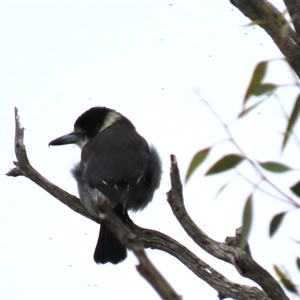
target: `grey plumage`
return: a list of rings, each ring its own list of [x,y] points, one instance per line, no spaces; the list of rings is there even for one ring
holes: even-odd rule
[[[74,133],[59,138],[51,142],[50,145],[60,145],[68,143],[75,143],[82,148],[81,161],[73,168],[72,173],[77,181],[79,194],[81,202],[90,213],[97,216],[97,201],[99,197],[105,198],[122,221],[126,223],[128,209],[134,211],[142,209],[152,200],[154,192],[159,186],[161,174],[161,161],[155,148],[149,146],[145,139],[138,134],[130,121],[119,113],[104,107],[94,107],[87,111],[78,118],[74,126]],[[126,250],[105,226],[102,224],[94,256],[96,262],[104,263],[108,262],[118,263],[126,258]]]

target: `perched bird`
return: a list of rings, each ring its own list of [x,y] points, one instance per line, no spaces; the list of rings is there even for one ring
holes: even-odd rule
[[[74,125],[74,131],[69,134],[60,137],[50,142],[48,146],[53,146],[69,144],[77,144],[81,149],[81,160],[72,170],[73,175],[77,181],[80,200],[87,210],[93,215],[98,217],[97,206],[97,199],[102,198],[107,200],[118,217],[126,224],[128,210],[136,211],[142,209],[152,200],[155,190],[159,187],[161,175],[161,160],[155,148],[149,145],[143,137],[139,135],[130,120],[114,110],[104,107],[93,107],[79,116]],[[109,263],[117,264],[125,259],[127,255],[127,251],[105,225],[102,223],[94,255],[95,263]]]

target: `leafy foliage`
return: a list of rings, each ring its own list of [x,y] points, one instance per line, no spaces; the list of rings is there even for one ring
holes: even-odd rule
[[[247,240],[249,235],[252,223],[253,215],[253,206],[252,193],[248,198],[245,205],[243,215],[243,220],[242,231],[240,248],[243,250],[244,250],[247,244]]]
[[[293,193],[299,197],[300,197],[300,181],[297,182],[297,183],[290,188]]]
[[[243,161],[252,167],[255,172],[260,178],[259,184],[253,182],[245,176],[237,172],[237,176],[242,176],[247,179],[253,186],[253,190],[246,201],[243,212],[242,231],[240,248],[245,249],[253,221],[253,199],[256,188],[270,195],[271,193],[260,186],[261,181],[267,184],[276,192],[280,194],[285,202],[292,207],[296,209],[300,209],[300,204],[291,196],[282,191],[278,186],[265,176],[263,171],[267,171],[282,176],[290,171],[295,171],[296,169],[280,162],[274,161],[259,162],[247,156],[233,137],[230,132],[229,125],[225,124],[218,115],[205,100],[203,100],[217,117],[227,133],[228,141],[234,145],[237,150],[236,153],[230,153],[226,154],[212,165],[205,174],[205,176],[209,175],[218,174],[235,168]],[[276,90],[288,85],[281,85],[263,82],[266,75],[268,65],[271,61],[261,61],[255,68],[244,97],[242,110],[236,119],[243,118],[268,99]],[[284,133],[282,144],[282,151],[284,150],[299,118],[300,108],[300,92],[295,101],[290,117],[287,118],[287,124]],[[191,176],[207,157],[212,148],[212,146],[199,151],[193,158],[186,175],[186,182]],[[275,265],[274,269],[285,288],[291,292],[298,295],[297,287],[283,270]],[[282,223],[289,210],[275,214],[271,220],[269,227],[269,234],[272,238],[279,229]],[[300,197],[300,180],[289,188],[295,197]],[[254,103],[248,104],[251,97],[255,98],[263,95],[265,96]],[[217,195],[231,183],[229,181],[218,189]],[[295,261],[300,272],[300,256]],[[300,84],[295,84],[300,90]]]
[[[231,155],[226,155],[226,156],[222,158],[218,161],[207,171],[205,175],[210,175],[215,174],[229,170],[237,166],[244,158],[240,155],[234,154],[229,154]]]
[[[300,270],[300,257],[297,257],[296,262],[299,272]]]
[[[276,273],[280,279],[285,288],[289,291],[296,294],[298,293],[297,287],[296,286],[291,280],[286,273],[281,270],[277,265],[274,265],[274,269]]]
[[[264,163],[259,163],[260,166],[266,170],[271,172],[278,173],[286,172],[291,170],[293,169],[283,164],[276,162],[266,162]]]
[[[209,153],[211,148],[209,147],[210,148],[206,148],[196,153],[193,158],[191,162],[188,170],[186,176],[185,181],[187,182],[188,180],[194,172],[202,163],[205,160]]]
[[[283,213],[276,214],[273,218],[270,224],[269,233],[271,237],[273,236],[278,229],[283,219],[287,212],[281,212]]]
[[[291,134],[293,130],[295,124],[298,119],[300,110],[300,93],[297,98],[293,109],[285,132],[282,147],[282,149],[283,151]]]
[[[263,101],[264,103],[264,99],[256,103],[248,108],[244,108],[242,111],[238,116],[238,118],[244,117],[246,115],[250,112],[255,108],[261,104]]]
[[[260,96],[266,94],[270,94],[276,89],[277,85],[268,83],[262,84],[262,83],[258,85],[257,85],[253,93],[253,95],[258,96]]]
[[[245,95],[244,100],[244,105],[249,100],[250,96],[255,95],[256,91],[261,85],[266,73],[268,61],[261,61],[256,67],[253,73],[251,81]]]

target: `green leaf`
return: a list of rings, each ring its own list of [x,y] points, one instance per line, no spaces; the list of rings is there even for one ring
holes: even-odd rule
[[[297,288],[296,286],[288,277],[278,266],[274,265],[274,268],[276,273],[280,279],[285,288],[290,292],[295,293],[293,294],[298,294]]]
[[[300,257],[297,257],[296,262],[299,272],[300,270]]]
[[[291,187],[290,188],[294,194],[296,194],[299,198],[300,196],[300,182],[299,180],[296,184]]]
[[[266,170],[271,172],[278,173],[286,172],[291,170],[293,169],[283,164],[275,162],[270,162],[260,163],[259,161],[260,166]]]
[[[293,110],[291,114],[291,116],[288,123],[287,128],[284,134],[284,138],[282,146],[282,151],[283,151],[292,132],[295,124],[299,116],[300,108],[300,94],[299,94],[296,100]]]
[[[276,272],[285,288],[289,291],[296,294],[298,293],[296,285],[291,281],[288,277],[278,266],[274,265],[275,272]]]
[[[284,276],[285,278],[285,275],[283,271],[276,265],[274,265],[274,269],[279,278],[282,279]]]
[[[240,247],[243,251],[245,249],[250,231],[252,223],[253,214],[252,193],[248,198],[245,205],[243,215],[243,223],[242,227],[241,242]]]
[[[238,115],[238,118],[240,118],[246,115],[247,114],[263,102],[264,102],[265,99],[264,99],[260,101],[246,109],[242,109],[244,110]]]
[[[276,214],[273,218],[270,224],[269,233],[270,237],[272,237],[278,229],[283,219],[287,212],[281,212],[283,213]]]
[[[268,61],[263,61],[259,63],[258,63],[253,73],[252,78],[249,85],[244,98],[244,105],[252,94],[253,96],[254,94],[254,93],[257,88],[261,83],[266,73]]]
[[[256,88],[253,93],[253,95],[258,96],[260,96],[264,94],[268,94],[272,93],[276,88],[278,86],[273,84],[267,83],[263,84],[259,84]]]
[[[207,171],[205,175],[210,175],[226,171],[233,168],[239,164],[239,163],[245,158],[241,156],[236,154],[231,154],[226,156],[225,156],[218,161]]]
[[[187,182],[188,180],[194,172],[201,164],[206,158],[209,153],[211,149],[212,148],[207,148],[205,149],[204,149],[195,154],[189,166],[189,168],[186,175],[185,181]]]
[[[297,288],[295,284],[287,277],[286,278],[281,280],[282,282],[282,283],[286,289],[290,292],[295,293],[293,294],[298,294]]]

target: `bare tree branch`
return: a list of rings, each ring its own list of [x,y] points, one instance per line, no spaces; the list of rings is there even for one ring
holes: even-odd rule
[[[300,78],[300,38],[284,17],[282,13],[278,11],[276,7],[269,2],[265,0],[230,0],[231,3],[239,9],[242,13],[264,29],[273,40],[274,42],[286,58],[289,63],[298,76]],[[296,10],[296,5],[293,6],[295,12]],[[297,9],[299,8],[297,5]]]
[[[208,284],[218,292],[219,299],[223,299],[227,298],[248,300],[253,299],[258,299],[265,300],[270,299],[265,293],[256,287],[247,286],[235,283],[229,280],[206,263],[181,244],[163,233],[139,227],[133,223],[130,223],[129,226],[133,233],[135,233],[143,243],[145,248],[157,249],[166,252],[175,257],[187,267],[197,276]]]
[[[24,138],[24,128],[21,127],[20,119],[17,108],[15,108],[15,151],[17,162],[14,162],[16,168],[9,171],[6,175],[9,176],[14,176],[14,177],[23,175],[34,182],[45,190],[50,194],[59,200],[70,208],[82,215],[94,221],[98,221],[95,218],[89,215],[81,204],[78,198],[74,196],[69,194],[55,185],[50,182],[39,173],[31,166],[27,156],[26,150],[25,146],[23,142]]]
[[[144,246],[137,237],[127,226],[124,226],[124,224],[113,212],[110,206],[106,200],[100,199],[98,200],[99,218],[103,222],[104,222],[120,241],[122,245],[133,251],[139,261],[139,265],[136,267],[138,271],[153,287],[161,297],[162,299],[171,300],[180,300],[181,298],[166,280],[155,267],[148,258],[144,250]]]
[[[210,254],[217,258],[232,264],[242,276],[250,279],[259,284],[267,295],[272,299],[280,300],[279,299],[285,300],[289,299],[285,294],[282,288],[272,276],[264,269],[254,261],[251,255],[250,250],[244,251],[239,248],[240,236],[240,231],[235,238],[227,238],[227,243],[222,243],[215,241],[205,234],[193,221],[187,213],[184,204],[182,189],[182,185],[176,158],[174,155],[171,155],[171,185],[172,187],[168,194],[168,201],[172,209],[174,214],[187,233],[199,246]]]
[[[18,162],[13,162],[17,167],[9,171],[6,175],[15,177],[21,175],[25,176],[37,184],[63,203],[78,213],[98,223],[105,222],[109,228],[111,230],[119,237],[122,244],[132,250],[140,261],[140,265],[136,267],[141,274],[153,287],[163,299],[170,299],[179,300],[181,298],[173,289],[148,259],[143,249],[142,245],[124,224],[116,217],[107,203],[99,201],[98,205],[101,212],[98,219],[91,216],[89,214],[81,204],[78,198],[69,194],[48,181],[31,166],[28,159],[25,146],[23,142],[24,136],[24,130],[21,126],[17,108],[15,108],[15,123],[16,127],[15,136],[15,151]]]
[[[105,202],[99,202],[99,219],[92,217],[81,204],[78,198],[57,187],[46,179],[31,166],[28,159],[25,146],[23,142],[24,136],[24,130],[21,126],[17,109],[15,107],[15,120],[16,124],[15,145],[15,151],[18,162],[13,163],[17,166],[6,174],[9,176],[25,176],[40,186],[63,203],[78,213],[98,223],[104,222],[114,233],[120,240],[122,244],[133,251],[139,260],[139,264],[137,268],[141,275],[150,283],[163,299],[181,299],[148,259],[143,249],[143,247],[162,250],[177,258],[197,276],[206,282],[218,292],[219,299],[224,299],[229,297],[233,299],[289,299],[283,297],[269,298],[264,292],[257,288],[239,284],[232,282],[211,267],[182,245],[168,236],[156,231],[138,227],[129,219],[126,227],[114,214],[109,205]],[[246,260],[242,259],[238,261],[242,254],[248,256],[249,254],[241,253],[237,250],[236,245],[232,246],[237,238],[228,238],[228,244],[217,243],[220,245],[220,249],[216,249],[219,254],[215,256],[226,261],[233,262],[243,275],[247,274],[251,266],[243,265]],[[172,184],[172,189],[169,193],[168,200],[171,205],[173,210],[181,210],[186,217],[190,218],[186,213],[184,206],[178,206],[180,199],[175,201],[179,201],[176,205],[171,203],[173,198],[182,197],[182,188],[180,180],[175,157],[172,156],[171,178]],[[205,235],[202,242],[215,242]],[[240,253],[240,257],[235,253]],[[269,276],[265,278],[269,281]],[[225,257],[221,256],[225,253]],[[259,267],[255,266],[255,270]],[[265,276],[264,272],[261,276]],[[274,284],[273,280],[270,284]]]

